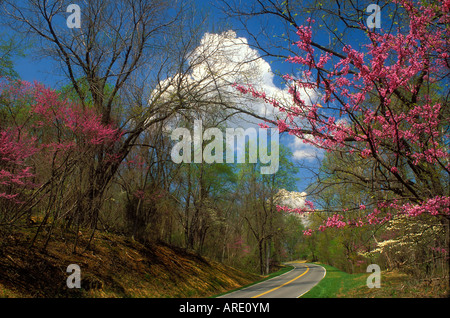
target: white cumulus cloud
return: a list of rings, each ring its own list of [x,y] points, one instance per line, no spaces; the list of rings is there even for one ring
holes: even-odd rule
[[[281,206],[285,206],[292,209],[301,208],[305,208],[305,201],[308,193],[304,192],[288,191],[284,189],[280,189],[276,196],[276,203]],[[301,219],[302,223],[306,226],[309,224],[308,215],[307,213],[303,214],[295,214]]]
[[[293,154],[293,158],[299,160],[305,160],[312,161],[319,157],[321,153],[321,150],[308,143],[304,143],[301,139],[294,137],[296,138],[292,138],[292,141],[289,145],[290,148]],[[303,137],[308,138],[306,134],[305,136]]]
[[[172,96],[175,91],[181,87],[183,92],[187,92],[190,96],[212,101],[209,106],[204,104],[202,110],[207,112],[210,107],[219,107],[217,101],[222,101],[235,104],[239,108],[244,109],[258,116],[274,120],[278,118],[284,118],[285,115],[271,105],[251,96],[240,94],[231,84],[251,85],[257,90],[265,92],[266,96],[273,97],[281,101],[286,105],[292,102],[291,96],[287,93],[287,89],[278,87],[274,82],[274,74],[269,63],[262,58],[257,50],[250,47],[246,38],[237,36],[235,32],[231,30],[220,34],[205,33],[198,46],[191,53],[188,59],[189,67],[189,72],[183,75],[179,74],[167,79],[161,83],[161,87],[167,87],[166,96]],[[304,144],[297,137],[289,136],[291,150],[295,159],[314,158],[318,151],[313,146]],[[227,119],[227,127],[241,127],[245,129],[249,127],[258,128],[257,124],[263,121],[248,114],[239,113],[234,115]],[[303,100],[309,101],[317,96],[314,91],[304,91],[300,94]]]

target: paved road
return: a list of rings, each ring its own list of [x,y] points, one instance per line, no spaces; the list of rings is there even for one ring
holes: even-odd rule
[[[318,283],[326,274],[326,270],[321,266],[314,264],[296,262],[286,263],[295,267],[293,269],[286,273],[276,277],[248,287],[222,296],[219,298],[297,298],[303,295]]]

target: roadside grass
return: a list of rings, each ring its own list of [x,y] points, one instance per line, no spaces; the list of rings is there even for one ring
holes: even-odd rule
[[[319,264],[326,269],[326,276],[315,286],[308,292],[301,297],[304,298],[442,298],[449,297],[449,287],[448,276],[441,279],[425,280],[419,280],[397,270],[381,272],[381,288],[368,288],[367,284],[367,279],[371,273],[361,273],[349,274],[329,265]]]
[[[363,273],[361,274],[349,274],[329,265],[321,264],[317,264],[323,266],[326,270],[326,274],[324,278],[315,286],[308,292],[301,297],[304,298],[330,298],[345,297],[351,291],[355,289],[360,287],[365,286],[368,274]]]

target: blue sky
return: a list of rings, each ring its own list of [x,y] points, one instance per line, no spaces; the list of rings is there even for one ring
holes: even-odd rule
[[[53,87],[57,86],[58,81],[53,74],[49,73],[54,69],[54,62],[48,59],[33,60],[29,57],[22,57],[17,59],[15,66],[16,71],[19,73],[21,79],[31,82],[36,80],[49,86]]]

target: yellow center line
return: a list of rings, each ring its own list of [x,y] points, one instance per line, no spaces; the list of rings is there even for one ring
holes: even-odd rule
[[[305,265],[307,269],[306,270],[306,271],[302,273],[302,274],[287,282],[286,282],[279,286],[265,292],[258,295],[251,297],[253,298],[257,298],[264,295],[269,293],[282,287],[296,280],[304,275],[309,271],[309,267],[306,265]]]

